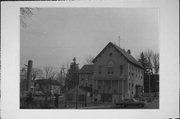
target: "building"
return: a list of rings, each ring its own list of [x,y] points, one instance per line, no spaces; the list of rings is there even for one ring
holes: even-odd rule
[[[74,102],[74,104],[77,100],[78,104],[92,103],[91,102],[93,101],[92,94],[92,88],[94,87],[92,87],[94,83],[92,78],[93,74],[93,65],[91,64],[87,64],[89,65],[85,65],[80,69],[79,74],[79,80],[78,89],[77,87],[70,90],[66,93],[66,101],[69,102]]]
[[[37,80],[33,81],[34,88],[33,86],[34,90],[34,94],[39,95],[48,95],[53,94],[51,95],[56,94],[60,94],[61,92],[60,93],[61,89],[61,84],[60,82],[56,80],[44,79],[41,79]]]
[[[85,65],[80,69],[79,74],[79,85],[85,87],[93,87],[94,81],[92,78],[93,74],[94,66],[93,64],[87,64],[89,65]]]
[[[66,103],[70,103],[74,104],[77,103],[78,105],[81,104],[83,105],[88,104],[93,102],[92,98],[93,100],[91,93],[89,92],[92,92],[91,89],[92,88],[79,86],[77,89],[77,87],[70,90],[66,93],[66,98],[65,96],[66,100]]]
[[[124,99],[125,98],[131,98],[135,96],[139,96],[142,94],[143,90],[143,86],[144,82],[143,83],[144,75],[144,69],[142,65],[134,58],[131,55],[130,50],[126,51],[122,49],[116,45],[110,42],[109,42],[105,48],[93,59],[93,65],[91,66],[93,70],[93,72],[89,73],[88,72],[80,73],[80,83],[85,81],[82,80],[85,79],[91,79],[93,91],[93,100],[96,101],[108,102],[112,102],[114,103]],[[87,66],[85,66],[80,70],[87,69]]]
[[[145,73],[144,78],[144,93],[148,95],[150,93],[152,94],[150,95],[158,96],[159,90],[159,74],[153,74],[149,75]]]

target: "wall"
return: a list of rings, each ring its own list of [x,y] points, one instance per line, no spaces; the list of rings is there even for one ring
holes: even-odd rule
[[[95,84],[96,88],[99,92],[100,93],[105,93],[118,94],[122,93],[122,88],[125,93],[127,93],[128,85],[127,77],[128,73],[128,65],[127,61],[124,56],[120,54],[117,50],[112,47],[107,47],[102,54],[98,57],[96,62],[94,62],[94,72],[93,79],[95,80]],[[108,65],[112,65],[111,64],[113,65],[113,74],[108,74]],[[123,72],[121,75],[120,70],[120,65],[123,65]],[[99,66],[101,66],[101,73],[99,73]],[[105,80],[104,83],[105,87],[103,87],[103,80]],[[123,81],[123,88],[122,85],[122,79]],[[110,54],[110,53],[112,53],[111,57]],[[99,88],[100,86],[100,90]]]
[[[94,74],[80,74],[79,77],[79,85],[82,86],[87,86],[85,85],[89,86],[92,85],[93,87],[94,82],[92,78],[92,75]],[[87,78],[88,80],[89,81],[86,80]]]
[[[128,86],[129,90],[128,93],[130,97],[134,97],[136,93],[136,85],[141,86],[142,86],[143,89],[144,77],[144,70],[136,66],[131,63],[128,63],[128,82],[129,82]]]

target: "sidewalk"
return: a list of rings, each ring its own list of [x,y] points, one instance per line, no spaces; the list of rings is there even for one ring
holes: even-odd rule
[[[110,103],[102,103],[98,104],[90,104],[86,107],[82,107],[79,109],[100,109],[111,108],[115,106],[114,104]]]
[[[145,107],[147,109],[159,109],[159,99],[155,99],[155,100],[146,104]]]

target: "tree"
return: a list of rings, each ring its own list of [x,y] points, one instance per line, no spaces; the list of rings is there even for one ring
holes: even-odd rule
[[[153,68],[152,59],[153,55],[153,51],[151,50],[149,50],[144,53],[147,60],[147,64],[148,68],[152,69]]]
[[[93,56],[89,55],[89,56],[85,58],[84,64],[92,64],[92,62],[94,58]]]
[[[27,19],[31,19],[32,15],[34,15],[34,11],[40,9],[38,8],[34,8],[26,7],[22,7],[24,8],[20,8],[20,24],[24,27],[28,26],[26,22]]]
[[[57,73],[56,78],[62,85],[64,85],[66,76],[65,69],[63,65],[60,71],[60,72]]]
[[[154,72],[155,73],[157,74],[159,71],[159,54],[158,53],[154,53],[152,59]]]
[[[139,61],[145,69],[150,69],[154,72],[152,73],[158,73],[159,71],[159,54],[157,53],[155,53],[151,50],[147,50],[149,51],[141,52],[140,56]]]
[[[140,56],[139,61],[144,68],[148,67],[147,66],[147,61],[146,57],[145,57],[143,52],[141,52]]]
[[[79,79],[79,74],[78,76],[79,68],[77,62],[76,64],[76,60],[74,57],[73,61],[70,66],[70,69],[68,69],[68,72],[67,72],[65,84],[67,90],[68,89],[69,90],[74,88],[78,85]]]
[[[32,73],[32,80],[34,80],[38,77],[43,77],[43,71],[42,70],[37,68],[33,68]]]
[[[53,79],[51,80],[55,79],[56,73],[53,69],[53,67],[49,66],[45,66],[44,69],[45,78],[48,79]]]

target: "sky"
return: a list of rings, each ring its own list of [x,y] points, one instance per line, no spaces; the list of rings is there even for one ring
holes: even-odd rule
[[[20,27],[20,63],[21,67],[27,64],[28,60],[33,60],[33,67],[39,68],[43,68],[45,66],[51,66],[57,69],[61,68],[63,64],[66,68],[66,65],[71,63],[73,58],[76,57],[76,61],[81,68],[84,64],[85,58],[92,56],[94,57],[98,55],[101,50],[110,42],[115,43],[126,50],[130,49],[132,54],[136,59],[142,51],[152,50],[157,53],[159,52],[159,27],[158,10],[154,8],[41,8],[35,11],[31,19],[26,19],[26,23],[28,24],[28,27]],[[119,40],[119,35],[120,37],[120,43]]]

